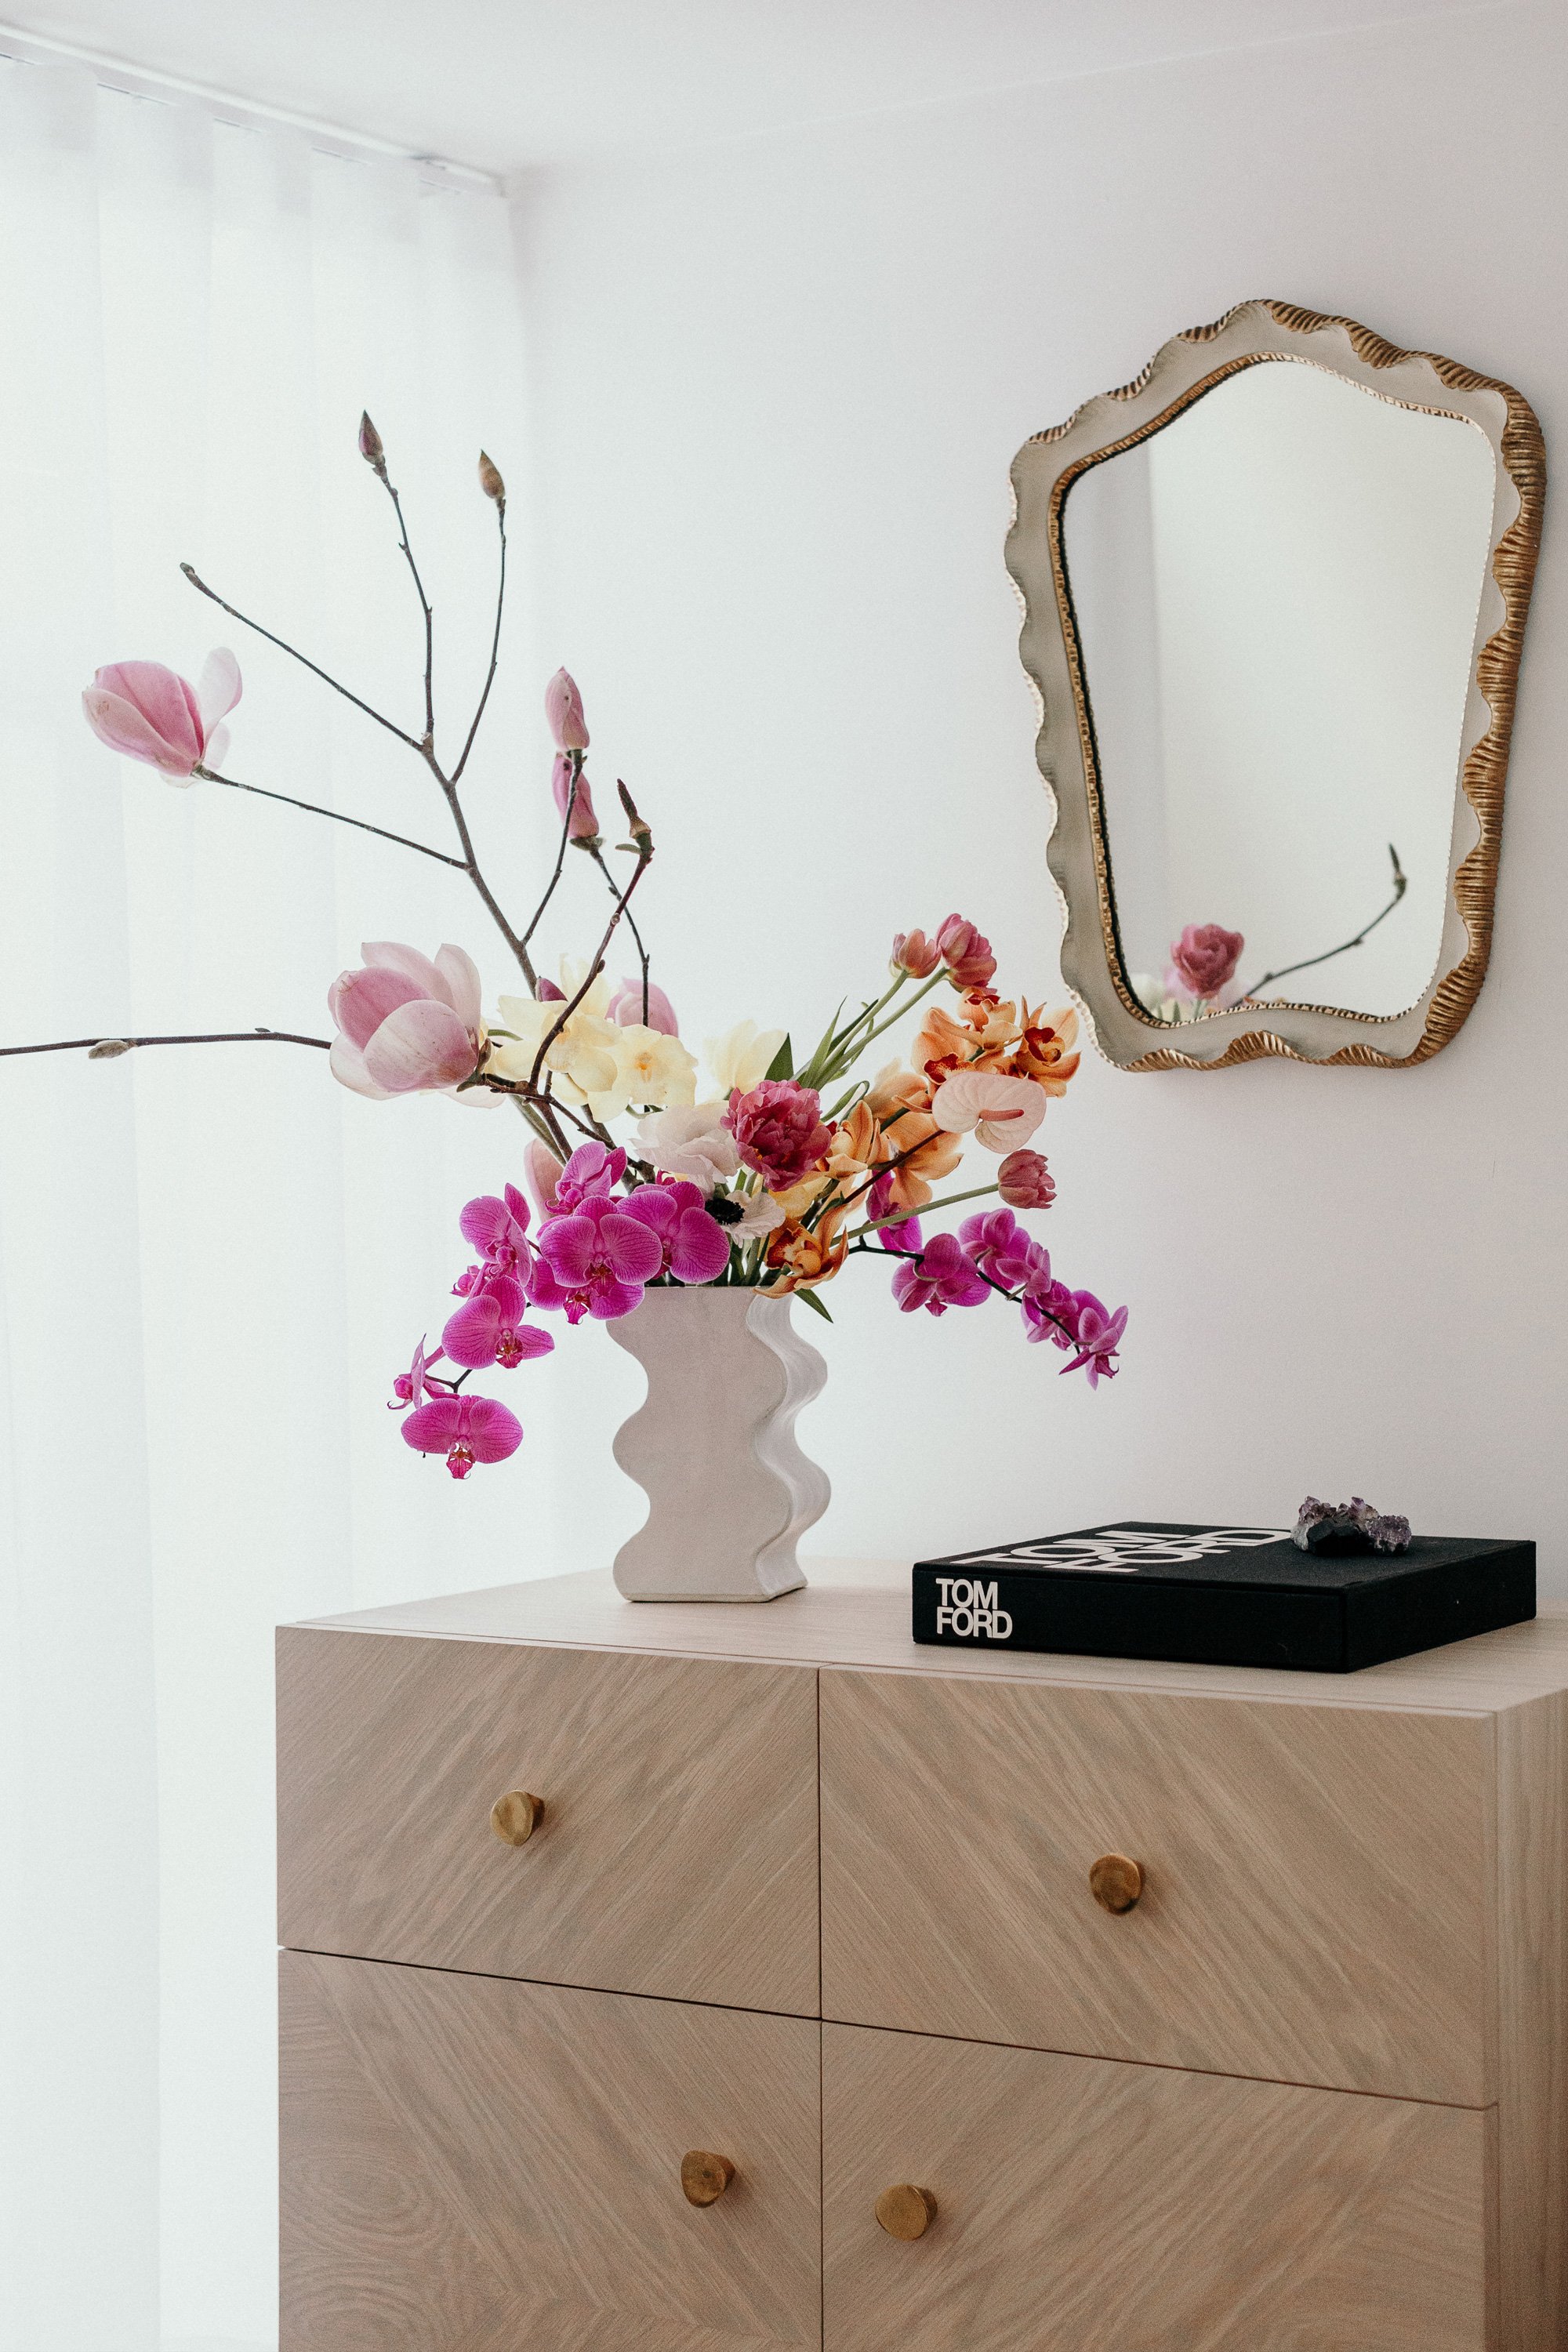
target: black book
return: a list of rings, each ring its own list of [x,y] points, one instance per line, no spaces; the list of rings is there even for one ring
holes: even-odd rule
[[[1534,1542],[1415,1537],[1404,1553],[1325,1556],[1302,1551],[1283,1530],[1140,1522],[1120,1523],[916,1563],[912,1571],[914,1641],[980,1651],[1005,1649],[1341,1673],[1413,1654],[1535,1617]]]

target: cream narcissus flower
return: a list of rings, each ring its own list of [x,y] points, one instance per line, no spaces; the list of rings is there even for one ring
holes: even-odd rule
[[[584,1006],[574,1013],[549,1047],[544,1065],[562,1081],[568,1099],[579,1103],[616,1084],[619,1042],[627,1033],[602,1016],[590,1013]],[[542,1043],[552,1031],[563,1007],[558,1001],[504,996],[499,1000],[500,1027],[513,1033],[510,1039],[492,1034],[488,1068],[515,1083],[529,1079]]]
[[[600,1121],[615,1118],[633,1105],[659,1108],[689,1106],[694,1102],[696,1061],[678,1037],[639,1024],[622,1026],[610,1023],[616,1041],[616,1065],[611,1080],[588,1093],[588,1108]]]
[[[721,1036],[704,1042],[704,1059],[721,1094],[726,1098],[733,1088],[746,1094],[763,1080],[787,1034],[784,1029],[759,1031],[753,1020],[742,1021]]]

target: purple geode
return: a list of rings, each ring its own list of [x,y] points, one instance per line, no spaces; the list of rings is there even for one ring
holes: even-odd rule
[[[1348,1505],[1331,1506],[1308,1496],[1301,1507],[1292,1538],[1298,1548],[1315,1554],[1342,1555],[1372,1551],[1396,1553],[1407,1549],[1412,1538],[1410,1522],[1403,1517],[1380,1514],[1364,1499],[1353,1496]]]

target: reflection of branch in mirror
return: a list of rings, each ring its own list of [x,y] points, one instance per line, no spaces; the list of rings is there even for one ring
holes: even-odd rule
[[[1236,992],[1230,985],[1245,945],[1244,936],[1214,923],[1186,926],[1171,949],[1172,961],[1163,982],[1147,973],[1130,974],[1130,985],[1145,1010],[1160,1022],[1173,1024],[1194,1021],[1258,1000],[1265,989],[1299,971],[1320,966],[1360,946],[1401,903],[1410,884],[1393,843],[1388,845],[1393,875],[1393,894],[1387,904],[1352,938],[1323,952],[1268,972],[1246,989]]]

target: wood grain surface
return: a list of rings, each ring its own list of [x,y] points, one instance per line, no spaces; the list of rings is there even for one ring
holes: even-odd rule
[[[1502,2222],[1502,2342],[1508,2352],[1561,2352],[1568,2343],[1568,1700],[1552,1696],[1510,1710],[1498,1719],[1500,1933],[1498,1951],[1499,2081],[1499,2167]]]
[[[1492,2099],[1489,1969],[1492,1910],[1492,1723],[1485,1717],[1270,1706],[1233,1700],[826,1672],[821,1676],[824,2015],[847,2021],[1469,2105]],[[1137,1907],[1113,1917],[1092,1898],[1089,1867],[1110,1851],[1137,1857],[1145,1877]]]
[[[820,2345],[818,2029],[816,2023],[289,1952],[282,1957],[283,2284],[280,2352],[736,2352]],[[700,2211],[681,2194],[680,2156],[693,2145],[722,2148],[738,2168],[727,2194]]]
[[[823,2034],[826,2352],[1489,2352],[1488,2116],[1478,2112],[825,2025]],[[897,2242],[878,2227],[874,2204],[884,2184],[904,2179],[928,2185],[939,2210],[930,2231],[912,2244]]]
[[[1542,1692],[1568,1689],[1568,1602],[1543,1602],[1537,1620],[1345,1675],[919,1645],[912,1641],[909,1562],[814,1559],[805,1561],[809,1585],[765,1605],[730,1609],[625,1601],[607,1570],[568,1574],[315,1621],[323,1626],[654,1654],[873,1667],[963,1680],[983,1678],[1297,1700],[1322,1706],[1491,1709]]]
[[[298,1948],[812,2015],[818,2010],[816,1679],[800,1669],[285,1629],[279,1642],[279,1942]],[[535,1792],[545,1810],[525,1844],[512,1848],[492,1833],[491,1805],[513,1789]]]

